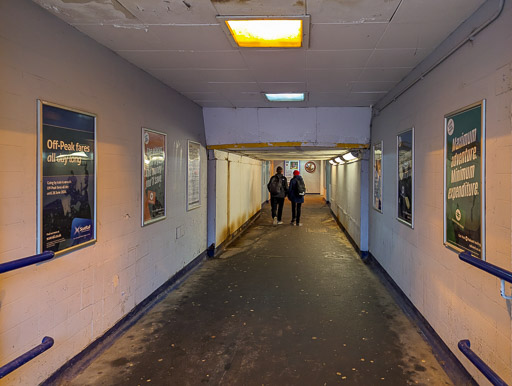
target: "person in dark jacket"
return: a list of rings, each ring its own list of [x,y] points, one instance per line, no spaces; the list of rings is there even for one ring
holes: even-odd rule
[[[291,202],[292,208],[292,216],[291,225],[298,226],[302,226],[302,223],[300,222],[301,212],[301,207],[304,202],[304,195],[298,194],[297,186],[300,180],[304,185],[303,180],[301,175],[300,177],[300,173],[297,169],[293,172],[294,176],[290,181],[288,192],[288,197]]]
[[[271,195],[271,203],[273,223],[274,226],[282,223],[282,215],[284,203],[285,198],[288,190],[288,186],[286,177],[282,175],[283,168],[279,166],[276,170],[276,174],[272,176],[267,186],[268,189]]]

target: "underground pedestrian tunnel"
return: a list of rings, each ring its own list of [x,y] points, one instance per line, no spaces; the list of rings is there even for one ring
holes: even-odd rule
[[[0,385],[71,384],[253,385],[367,384],[512,384],[511,241],[511,189],[512,7],[507,0],[487,0],[354,2],[323,0],[290,1],[108,0],[97,1],[25,0],[0,3]],[[289,181],[297,170],[306,182],[301,228],[290,226],[290,202],[286,199],[282,224],[272,225],[267,184],[279,165]],[[299,27],[281,39],[267,33],[277,24]],[[264,23],[262,38],[247,29]]]

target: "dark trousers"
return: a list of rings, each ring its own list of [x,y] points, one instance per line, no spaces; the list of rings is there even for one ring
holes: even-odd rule
[[[272,197],[271,198],[272,218],[276,217],[276,208],[277,210],[277,220],[281,222],[284,203],[284,198]]]
[[[296,224],[299,224],[300,222],[301,210],[302,203],[299,203],[291,202],[292,208],[292,223],[294,218],[296,220]]]

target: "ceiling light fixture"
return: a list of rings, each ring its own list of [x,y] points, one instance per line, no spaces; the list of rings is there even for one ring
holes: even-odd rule
[[[301,15],[299,16],[218,16],[216,17],[221,27],[234,47],[253,48],[308,48],[309,43],[310,15]]]
[[[358,158],[353,152],[349,152],[347,153],[342,155],[343,159],[348,162],[348,161],[352,161]]]
[[[302,20],[256,19],[251,20],[226,20],[225,22],[229,29],[236,43],[241,47],[296,47],[302,47],[303,26]]]
[[[300,102],[305,101],[305,93],[264,93],[264,94],[268,101],[273,102]]]
[[[345,161],[343,161],[340,157],[336,157],[338,158],[335,158],[335,161],[339,164],[341,165],[345,163]]]
[[[332,165],[337,165],[337,164],[334,160],[330,159],[332,160],[329,160],[329,163]]]

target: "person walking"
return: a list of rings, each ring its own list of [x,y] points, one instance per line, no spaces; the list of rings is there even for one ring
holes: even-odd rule
[[[282,175],[283,169],[280,165],[276,170],[276,174],[272,176],[267,186],[268,190],[271,195],[271,203],[273,223],[274,226],[282,223],[282,215],[284,203],[285,198],[288,190],[288,186],[286,177]]]
[[[292,216],[291,225],[298,226],[302,226],[302,223],[300,222],[301,212],[301,207],[304,202],[304,197],[306,190],[305,184],[303,179],[298,170],[294,170],[294,177],[290,181],[288,192],[288,197],[291,202],[292,208]]]

